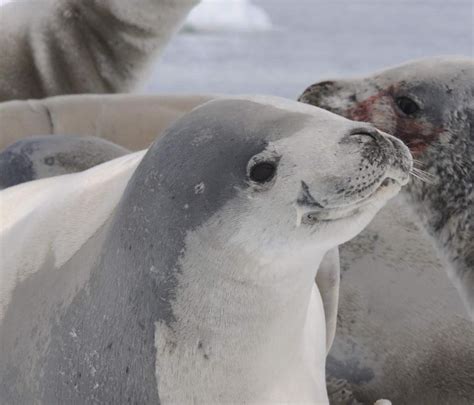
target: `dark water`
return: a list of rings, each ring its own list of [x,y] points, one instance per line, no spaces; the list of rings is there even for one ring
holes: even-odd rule
[[[473,55],[473,2],[468,0],[253,0],[265,8],[270,15],[276,29],[269,32],[251,33],[181,34],[174,38],[154,70],[152,77],[145,87],[146,92],[210,92],[233,93],[266,93],[295,98],[307,84],[324,78],[348,75],[359,75],[416,58],[444,54]]]

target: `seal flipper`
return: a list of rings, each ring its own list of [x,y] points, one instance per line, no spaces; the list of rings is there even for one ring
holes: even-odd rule
[[[42,2],[28,1],[14,2],[2,8],[0,17],[0,101],[34,99],[65,94],[94,93],[116,93],[126,91],[136,84],[148,65],[179,28],[182,22],[198,0],[169,1],[165,0],[135,0],[131,6],[130,1],[120,0],[97,1],[85,0],[64,0]]]
[[[320,292],[324,308],[326,323],[326,349],[328,353],[332,345],[336,333],[337,315],[339,294],[340,276],[340,272],[339,251],[337,247],[327,252],[320,264],[315,280],[317,286]]]

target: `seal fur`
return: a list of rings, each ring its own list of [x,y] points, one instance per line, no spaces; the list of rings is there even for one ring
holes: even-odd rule
[[[342,278],[337,335],[327,363],[327,374],[330,379],[330,399],[341,405],[356,399],[368,403],[383,395],[388,395],[396,404],[430,404],[447,403],[470,404],[474,391],[472,379],[474,362],[473,323],[463,312],[454,290],[440,271],[445,268],[452,277],[450,255],[442,245],[441,235],[430,226],[427,216],[434,220],[445,215],[437,210],[449,212],[452,203],[433,209],[430,201],[439,189],[439,196],[450,190],[453,199],[457,189],[461,194],[454,217],[469,226],[473,206],[463,208],[471,190],[472,176],[459,174],[454,179],[437,171],[438,163],[430,163],[437,155],[441,163],[448,153],[450,162],[444,163],[447,171],[460,164],[466,168],[465,155],[460,161],[458,153],[463,154],[472,147],[469,116],[472,109],[472,88],[468,73],[473,71],[472,59],[452,57],[441,57],[412,62],[365,78],[324,81],[311,86],[300,96],[300,100],[358,120],[370,121],[397,136],[409,145],[418,160],[418,166],[430,173],[427,184],[415,179],[405,188],[406,192],[390,203],[358,237],[341,247]],[[411,97],[424,108],[411,116],[403,113],[395,102],[398,96]],[[464,247],[464,254],[467,258],[472,250],[472,236],[464,231],[457,232],[454,228],[448,231],[456,234],[452,242]],[[368,294],[376,284],[382,290],[389,284],[391,294]],[[415,189],[427,194],[422,199],[418,198]],[[401,197],[409,198],[412,202],[408,205]],[[416,224],[422,218],[421,230]]]
[[[82,171],[131,152],[129,150],[100,138],[85,136],[46,135],[31,137],[17,142],[0,152],[0,189],[9,187],[33,180]]]
[[[474,83],[472,79],[474,74],[474,59],[459,57],[437,57],[412,62],[380,72],[366,78],[350,80],[326,81],[311,86],[298,98],[303,102],[316,105],[355,120],[371,122],[379,128],[398,137],[409,146],[423,172],[420,179],[416,178],[407,187],[405,193],[425,229],[432,237],[437,247],[446,261],[446,268],[451,279],[459,291],[470,315],[474,317],[474,173],[472,169],[474,153]]]
[[[67,185],[65,198],[76,186],[69,178],[89,180],[104,172],[121,188],[138,164],[124,192],[115,189],[100,221],[83,235],[72,234],[74,246],[58,265],[57,251],[47,238],[35,238],[43,243],[43,259],[31,261],[36,267],[21,281],[15,276],[10,299],[4,300],[4,313],[0,330],[2,364],[6,365],[0,372],[0,392],[10,403],[34,399],[39,402],[120,402],[128,399],[140,402],[196,402],[302,400],[318,403],[327,401],[324,376],[326,346],[324,316],[320,295],[312,280],[324,252],[358,233],[407,180],[412,160],[403,144],[364,125],[355,124],[320,110],[273,98],[213,101],[185,116],[151,147],[143,159],[138,155],[126,156],[81,173],[27,183],[1,192],[8,204],[19,192],[44,191],[44,183]],[[276,176],[266,183],[253,184],[249,172],[263,160],[277,165]],[[356,168],[368,166],[377,174],[368,187],[361,178],[348,188],[346,196],[337,193],[351,178]],[[60,199],[78,203],[66,210],[71,217],[91,215],[83,199]],[[8,247],[13,228],[24,232],[25,226],[13,220],[3,228],[2,245]],[[25,245],[46,230],[32,223],[28,228],[30,237],[22,239]],[[128,163],[121,176],[101,166]],[[39,287],[55,286],[55,294],[40,293]],[[365,158],[369,152],[380,157],[371,166]],[[337,135],[329,147],[326,131]],[[53,234],[62,250],[61,233]],[[12,260],[12,267],[2,271],[2,277],[16,267]],[[91,192],[93,205],[101,199]],[[47,219],[34,210],[37,221]],[[15,218],[20,219],[25,212],[22,208]],[[50,210],[57,216],[60,207]],[[79,190],[87,197],[87,187]]]
[[[123,92],[135,87],[152,61],[168,42],[170,38],[179,28],[189,12],[199,0],[137,0],[132,2],[123,0],[47,0],[39,2],[33,1],[15,1],[2,7],[0,16],[0,101],[40,98],[64,94],[97,93],[110,93]]]

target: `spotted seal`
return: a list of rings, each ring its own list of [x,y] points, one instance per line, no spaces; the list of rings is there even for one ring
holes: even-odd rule
[[[379,128],[398,137],[408,145],[423,172],[405,188],[407,197],[424,227],[432,237],[445,258],[448,274],[459,291],[469,313],[474,317],[474,173],[472,169],[474,153],[474,80],[474,60],[460,57],[438,57],[411,62],[361,79],[326,81],[312,85],[301,94],[299,101],[319,106],[354,120],[370,122]]]
[[[413,62],[364,78],[326,81],[310,86],[300,97],[301,101],[319,106],[357,120],[371,121],[384,130],[389,131],[407,143],[416,157],[418,165],[430,174],[420,173],[424,180],[415,179],[405,188],[406,192],[378,214],[375,220],[362,234],[341,248],[342,283],[337,336],[328,360],[327,375],[344,389],[352,391],[360,401],[369,401],[382,392],[399,404],[422,404],[445,403],[470,404],[474,393],[474,343],[471,337],[474,332],[473,324],[463,312],[447,279],[440,271],[445,268],[460,289],[468,308],[472,261],[472,172],[468,168],[472,159],[472,83],[473,61],[468,59],[442,57]],[[368,294],[369,285],[391,285],[391,294]],[[445,213],[454,213],[447,222]],[[401,197],[408,197],[410,204],[403,202]],[[444,253],[441,262],[437,250]],[[415,225],[421,219],[422,229]],[[452,265],[457,272],[449,271]]]
[[[0,372],[0,396],[8,403],[26,403],[34,398],[37,403],[226,403],[288,402],[327,403],[324,367],[326,353],[325,322],[320,293],[312,281],[324,252],[358,234],[381,207],[407,183],[412,159],[403,143],[365,124],[355,123],[317,108],[277,98],[255,97],[211,101],[181,118],[145,152],[122,157],[84,172],[26,183],[0,192],[8,220],[2,223],[2,248],[10,252],[1,275]],[[19,197],[22,192],[31,197],[26,203]]]
[[[118,145],[100,138],[88,136],[45,135],[30,137],[17,142],[0,152],[0,189],[9,187],[33,180],[82,171],[120,156],[130,153],[130,151]]]

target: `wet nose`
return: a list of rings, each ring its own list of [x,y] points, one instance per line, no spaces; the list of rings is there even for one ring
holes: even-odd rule
[[[353,139],[358,138],[357,141],[365,144],[363,147],[368,151],[373,159],[389,163],[390,167],[388,173],[389,177],[397,179],[401,184],[406,184],[412,165],[412,157],[407,147],[401,141],[394,137],[383,133],[372,127],[360,127],[350,131],[348,139]]]
[[[365,128],[360,128],[354,129],[350,131],[349,136],[352,137],[356,136],[360,138],[369,138],[374,141],[380,146],[387,146],[391,144],[389,140],[377,130],[378,129],[367,127],[363,127]]]

